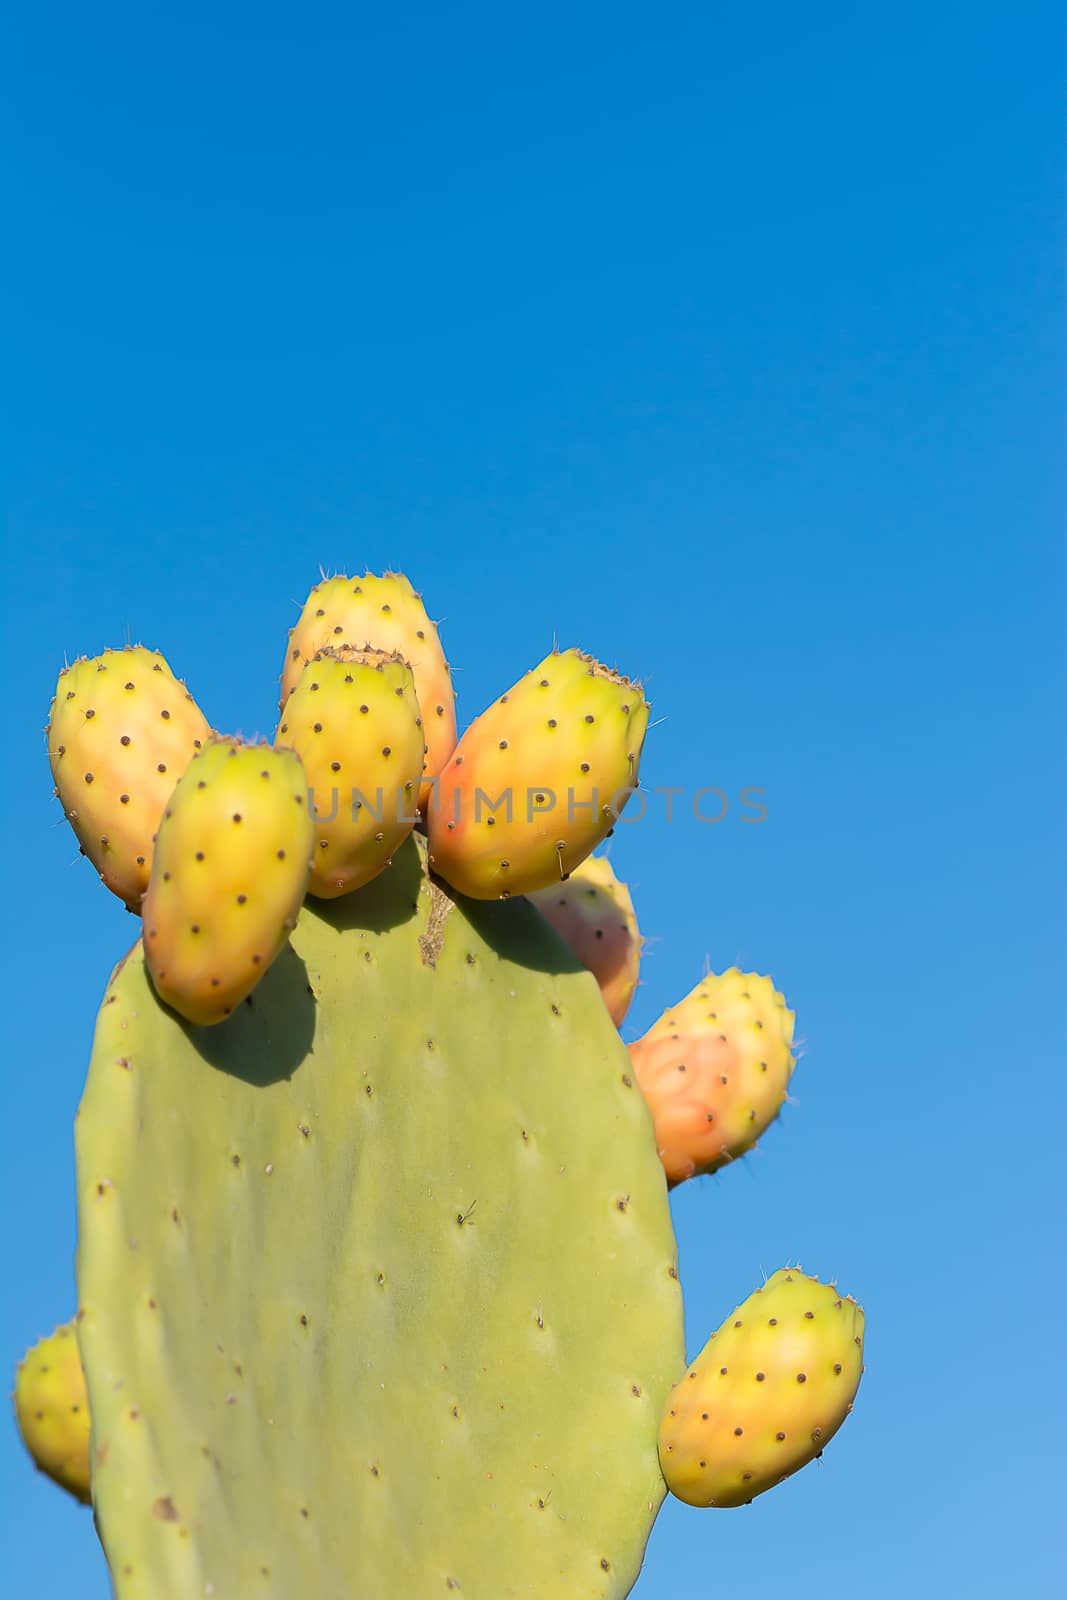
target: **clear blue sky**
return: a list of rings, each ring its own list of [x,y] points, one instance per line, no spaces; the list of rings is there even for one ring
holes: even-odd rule
[[[285,632],[319,568],[404,568],[440,617],[468,719],[560,638],[645,677],[661,718],[646,744],[646,783],[766,788],[766,823],[655,821],[619,831],[612,848],[652,942],[629,1038],[713,964],[769,969],[795,1006],[806,1046],[787,1113],[752,1160],[675,1197],[691,1350],[769,1272],[789,1258],[838,1279],[868,1307],[868,1368],[855,1413],[822,1462],[744,1512],[703,1513],[668,1505],[651,1540],[640,1600],[716,1591],[815,1598],[836,1582],[858,1597],[1052,1595],[1062,1562],[1064,1277],[1063,648],[1062,25],[1053,4],[537,6],[56,5],[40,0],[12,24],[5,145],[18,159],[5,204],[10,411],[4,838],[8,847],[1,1361],[73,1310],[72,1126],[102,984],[134,925],[80,862],[51,795],[41,729],[63,654],[94,653],[131,635],[164,650],[221,729],[270,732]],[[0,1520],[11,1594],[103,1600],[108,1587],[88,1516],[28,1470],[12,1428],[0,1428]]]

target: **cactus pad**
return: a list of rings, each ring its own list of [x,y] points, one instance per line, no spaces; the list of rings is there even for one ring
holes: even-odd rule
[[[650,1116],[594,982],[523,899],[485,905],[453,900],[428,879],[414,838],[380,877],[345,900],[304,908],[290,943],[253,994],[220,1029],[185,1026],[155,1000],[138,944],[113,975],[101,1011],[78,1129],[80,1341],[91,1398],[93,1498],[118,1600],[177,1600],[192,1596],[396,1600],[459,1594],[478,1600],[614,1598],[630,1592],[664,1487],[656,1453],[659,1419],[684,1360],[674,1240]]]

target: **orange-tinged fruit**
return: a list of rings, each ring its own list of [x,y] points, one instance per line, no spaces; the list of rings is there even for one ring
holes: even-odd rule
[[[720,975],[708,974],[682,1002],[665,1012],[642,1039],[628,1046],[637,1079],[653,1114],[658,1149],[670,1184],[716,1170],[749,1151],[780,1112],[795,1064],[792,1052],[794,1016],[769,978],[733,968]]]
[[[133,646],[78,660],[60,673],[48,727],[48,751],[56,791],[81,847],[97,869],[103,882],[133,911],[137,911],[149,880],[154,838],[168,798],[195,753],[211,736],[210,726],[183,682],[176,678],[161,653]]]
[[[251,992],[286,945],[307,889],[314,834],[306,777],[299,756],[292,751],[217,738],[198,753],[174,791],[160,825],[150,882],[143,904],[143,941],[147,965],[159,997],[192,1024],[210,1025],[221,1022]]]
[[[555,651],[504,694],[468,728],[434,787],[427,813],[430,857],[434,870],[460,893],[480,900],[526,894],[565,880],[611,831],[636,786],[649,709],[640,686],[577,650]]]
[[[590,857],[576,867],[566,881],[532,893],[529,897],[582,964],[595,975],[613,1023],[618,1027],[626,1016],[638,983],[641,945],[630,889],[617,878],[607,857]]]
[[[747,1503],[818,1457],[851,1411],[863,1369],[864,1314],[857,1302],[795,1268],[777,1271],[724,1321],[672,1391],[659,1433],[660,1463],[669,1489],[679,1498],[695,1506],[729,1508]]]

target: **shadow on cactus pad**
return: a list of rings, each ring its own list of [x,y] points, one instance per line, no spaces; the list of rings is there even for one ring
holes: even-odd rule
[[[409,836],[396,852],[388,869],[356,892],[331,900],[311,898],[309,903],[321,919],[338,930],[360,930],[370,933],[382,933],[412,920],[419,911],[419,896],[424,874],[421,856],[414,838]]]
[[[306,964],[291,944],[286,946],[256,988],[237,1008],[224,1026],[199,1026],[187,1022],[157,1000],[160,1007],[181,1028],[198,1054],[211,1066],[261,1088],[291,1078],[312,1051],[316,1025],[315,999]],[[145,969],[145,981],[151,983]]]

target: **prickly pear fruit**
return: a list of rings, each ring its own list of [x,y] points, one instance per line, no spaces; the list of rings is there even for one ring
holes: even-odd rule
[[[281,713],[307,662],[325,647],[370,645],[388,652],[398,652],[411,667],[424,726],[425,752],[424,775],[418,803],[424,807],[430,792],[429,780],[440,772],[456,744],[455,698],[450,673],[435,625],[429,618],[421,599],[405,576],[389,572],[380,577],[369,573],[356,579],[341,575],[323,581],[312,590],[299,619],[290,633],[281,686]]]
[[[708,974],[680,1004],[666,1011],[642,1039],[629,1046],[638,1082],[652,1110],[660,1156],[671,1186],[697,1174],[711,1173],[751,1149],[777,1115],[784,1100],[795,1063],[791,1050],[795,1018],[769,978],[732,968],[721,975]]]
[[[400,656],[369,648],[361,652],[322,650],[306,666],[286,705],[275,743],[293,747],[302,760],[310,790],[315,837],[309,892],[326,899],[346,894],[366,884],[383,869],[414,826],[424,755],[424,740],[411,669]]]
[[[89,1457],[90,1417],[85,1380],[73,1322],[57,1328],[52,1335],[38,1342],[26,1355],[17,1368],[14,1398],[18,1425],[25,1444],[37,1467],[84,1504],[90,1501],[90,1470]]]
[[[678,1498],[697,1506],[731,1507],[746,1504],[817,1457],[850,1413],[863,1369],[864,1314],[858,1303],[797,1269],[778,1270],[725,1320],[673,1390],[659,1434],[660,1461],[667,1485]]]
[[[435,871],[458,891],[477,900],[526,894],[563,881],[610,832],[636,783],[649,710],[640,687],[575,649],[550,654],[469,726],[435,786],[427,811],[431,861]]]
[[[532,893],[529,897],[578,959],[597,979],[610,1016],[618,1027],[629,1009],[638,982],[641,942],[629,889],[616,877],[607,857],[589,857],[574,870],[566,881]]]
[[[145,958],[158,995],[188,1021],[205,1025],[221,1022],[251,992],[286,944],[307,888],[314,835],[306,777],[299,756],[292,750],[245,744],[233,739],[214,739],[196,755],[172,795],[159,828],[151,877],[143,904]]]
[[[104,883],[135,912],[149,880],[154,837],[167,800],[195,752],[210,738],[210,727],[190,694],[161,654],[138,646],[80,659],[60,673],[48,726],[49,759],[57,794],[83,850],[96,867]]]

